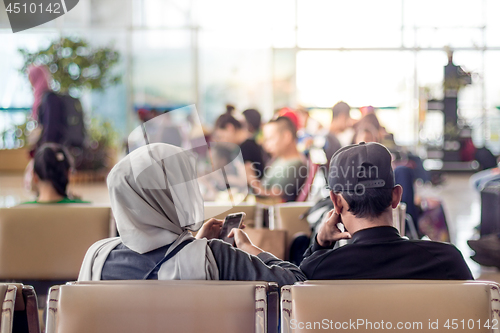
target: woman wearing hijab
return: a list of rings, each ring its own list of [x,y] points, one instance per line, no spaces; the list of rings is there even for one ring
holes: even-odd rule
[[[64,117],[64,107],[61,100],[50,88],[50,82],[52,78],[46,67],[31,65],[28,69],[28,76],[33,89],[34,97],[34,101],[32,109],[32,119],[37,120],[41,127],[41,132],[35,146],[39,147],[44,143],[48,142],[61,144],[64,139],[64,131],[66,124]],[[33,157],[34,151],[31,153]]]
[[[121,160],[111,171],[107,180],[112,209],[120,236],[102,240],[91,246],[86,255],[79,276],[79,281],[100,280],[139,280],[148,279],[171,280],[183,279],[194,280],[255,280],[274,281],[281,285],[291,284],[306,278],[297,266],[281,260],[253,245],[244,231],[234,228],[229,236],[234,237],[237,249],[217,238],[222,226],[222,221],[211,219],[204,224],[203,201],[196,178],[195,158],[191,153],[171,145],[160,143],[155,143],[138,148]],[[190,232],[199,230],[195,239]]]

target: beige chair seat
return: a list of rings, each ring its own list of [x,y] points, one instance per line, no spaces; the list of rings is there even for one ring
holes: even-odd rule
[[[91,332],[98,333],[103,332],[146,332],[150,333],[161,332],[267,332],[267,296],[268,284],[259,282],[197,281],[103,281],[101,282],[88,282],[52,287],[50,293],[50,300],[48,310],[47,333],[62,332],[68,333]]]
[[[310,281],[306,283],[283,287],[281,298],[282,305],[281,322],[282,332],[324,332],[326,327],[344,331],[354,327],[359,331],[369,332],[383,330],[397,330],[400,325],[400,330],[411,332],[434,331],[454,331],[444,326],[460,325],[458,331],[462,331],[462,325],[466,325],[465,330],[469,331],[467,325],[474,325],[474,332],[499,332],[491,327],[496,323],[500,325],[498,313],[500,309],[499,298],[499,288],[498,284],[475,281],[402,281],[365,280],[367,281]],[[490,328],[483,326],[489,324]],[[431,329],[437,326],[437,330]]]

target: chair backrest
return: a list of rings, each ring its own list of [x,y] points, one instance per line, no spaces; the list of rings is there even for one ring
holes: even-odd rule
[[[480,276],[476,279],[482,281],[486,281],[498,283],[500,284],[500,272],[494,271],[496,272],[482,272]]]
[[[17,289],[14,307],[14,317],[13,332],[19,332],[40,333],[40,325],[38,307],[37,296],[33,287],[29,285],[25,285],[20,283],[12,283]]]
[[[16,297],[17,287],[11,284],[0,284],[0,299],[2,302],[2,306],[1,310],[2,310],[0,318],[0,333],[12,333],[13,324],[14,310]]]
[[[77,278],[85,253],[92,244],[98,240],[109,237],[110,229],[110,207],[62,205],[27,205],[0,209],[0,279],[25,280],[73,280]]]
[[[287,255],[286,247],[287,233],[285,230],[273,230],[266,228],[245,228],[245,232],[246,232],[253,244],[265,251],[270,253],[274,255],[278,258],[284,260],[286,259]]]
[[[114,282],[103,281],[98,283],[80,283],[69,285],[52,287],[49,294],[47,325],[47,333],[63,332],[67,333],[92,332],[96,333],[105,332],[146,332],[150,333],[161,332],[266,332],[267,324],[267,284],[258,282],[248,283],[225,283],[206,281],[198,283],[163,281],[143,281],[130,283],[126,281]]]
[[[314,163],[313,164],[311,160],[308,160],[308,174],[306,180],[305,180],[303,185],[300,190],[296,199],[296,202],[304,202],[307,200],[311,190],[314,179],[319,168],[319,165]]]
[[[406,223],[406,204],[404,203],[399,203],[397,207],[396,208],[392,210],[393,216],[393,225],[399,232],[403,237],[405,235]]]
[[[284,203],[275,206],[276,220],[276,229],[287,230],[286,245],[286,253],[288,254],[291,243],[295,235],[301,233],[311,236],[311,228],[306,218],[302,216],[307,210],[311,208],[314,204],[313,202],[302,202],[296,203]]]
[[[254,281],[236,281],[214,280],[174,280],[170,281],[150,280],[109,280],[107,281],[82,281],[68,282],[67,285],[78,285],[121,284],[149,285],[153,284],[166,285],[164,284],[173,285],[230,285],[250,285],[262,287],[265,286],[267,297],[267,333],[277,333],[279,330],[279,288],[276,282]]]
[[[473,329],[477,332],[497,332],[500,325],[498,313],[500,309],[499,295],[499,284],[470,281],[399,281],[367,280],[365,281],[343,281],[327,282],[311,281],[307,283],[283,287],[281,298],[281,322],[282,332],[319,332],[327,326],[333,330],[354,329],[365,331],[396,329],[408,331],[428,331],[435,330],[442,331],[450,329],[466,330]]]

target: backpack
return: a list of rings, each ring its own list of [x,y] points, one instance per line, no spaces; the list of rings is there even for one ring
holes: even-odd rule
[[[61,142],[56,142],[68,147],[76,147],[83,148],[86,136],[83,109],[80,100],[69,95],[50,92],[45,95],[43,99],[42,105],[46,104],[47,98],[50,94],[52,94],[57,97],[62,107],[62,111],[64,120],[63,121],[65,126],[61,129]],[[40,112],[46,112],[45,108],[40,108]]]
[[[83,109],[80,100],[69,95],[58,95],[63,105],[65,111],[66,117],[66,123],[67,125],[64,137],[63,145],[73,147],[83,147],[85,139],[86,133],[85,129]]]

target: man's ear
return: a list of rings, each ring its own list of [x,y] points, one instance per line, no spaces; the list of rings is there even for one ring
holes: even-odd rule
[[[293,142],[293,137],[291,132],[286,130],[282,130],[282,138],[283,142],[288,143],[286,144]]]
[[[395,209],[401,201],[403,190],[402,186],[398,184],[398,185],[395,186],[392,191],[392,200],[391,205],[393,209]]]
[[[38,176],[35,172],[33,172],[32,181],[31,179],[32,184],[36,184],[35,185],[39,183],[40,181],[39,177]]]
[[[334,205],[334,209],[336,213],[340,215],[342,211],[343,207],[342,198],[341,199],[341,194],[337,194],[332,191],[330,191],[330,198]]]

